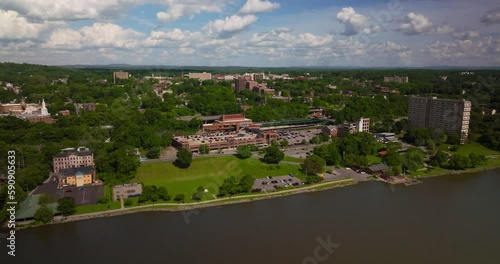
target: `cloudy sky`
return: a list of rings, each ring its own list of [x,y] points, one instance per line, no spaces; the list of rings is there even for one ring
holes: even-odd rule
[[[148,65],[245,66],[362,66],[366,67],[425,66],[500,66],[500,3],[496,0],[363,0],[119,0],[0,0],[0,61],[23,62],[53,65],[82,64],[103,64],[122,63]]]

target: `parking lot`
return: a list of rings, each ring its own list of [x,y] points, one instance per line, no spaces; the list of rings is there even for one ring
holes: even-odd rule
[[[321,134],[321,129],[311,129],[307,130],[296,131],[288,130],[283,130],[278,132],[278,141],[281,141],[285,139],[288,141],[288,145],[290,146],[302,144],[303,139],[304,140],[308,143],[312,138]]]
[[[286,176],[278,176],[272,177],[270,176],[265,178],[255,179],[255,181],[252,189],[256,192],[263,191],[272,191],[276,190],[277,187],[285,187],[299,186],[303,184],[303,182],[299,179],[298,178],[288,175]]]
[[[63,189],[57,191],[55,195],[58,199],[62,198],[69,197],[74,199],[77,205],[90,205],[97,204],[98,199],[104,195],[104,185],[88,185],[90,186],[74,187],[67,187]]]
[[[325,180],[331,181],[336,180],[342,179],[351,178],[357,181],[368,181],[367,176],[370,176],[369,175],[363,172],[359,173],[349,168],[338,168],[331,166],[332,167],[327,167],[327,169],[331,169],[333,172],[333,174],[328,174],[328,176],[325,176]],[[326,172],[325,175],[327,175]]]
[[[66,197],[70,197],[74,199],[77,205],[88,205],[97,204],[98,199],[104,195],[104,185],[91,185],[79,187],[67,187],[63,189],[57,189],[57,181],[54,181],[55,177],[51,177],[49,181],[39,186],[32,194],[51,194],[57,197],[58,199]]]

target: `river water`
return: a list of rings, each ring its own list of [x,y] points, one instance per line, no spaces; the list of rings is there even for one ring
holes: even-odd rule
[[[1,263],[193,263],[401,263],[409,264],[436,263],[500,264],[500,169],[477,173],[445,176],[424,180],[423,184],[407,187],[401,186],[393,187],[377,182],[361,183],[357,185],[320,192],[301,194],[268,200],[183,212],[149,212],[54,225],[17,231],[16,258],[7,257],[3,240],[0,258]]]

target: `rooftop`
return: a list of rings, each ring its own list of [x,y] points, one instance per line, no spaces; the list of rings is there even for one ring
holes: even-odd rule
[[[74,148],[66,148],[61,150],[61,153],[60,153],[54,156],[56,157],[66,157],[71,155],[84,156],[92,155],[94,153],[89,149],[84,147],[80,147],[76,149]]]
[[[94,167],[92,166],[86,166],[88,167],[84,167],[68,168],[59,170],[58,174],[63,177],[73,176],[79,174],[93,174],[94,170]]]
[[[247,140],[254,139],[258,137],[257,133],[250,133],[243,131],[237,132],[226,132],[210,133],[206,133],[202,135],[179,136],[173,137],[176,141],[184,143],[188,143],[191,145],[198,145],[214,143],[220,143],[228,141],[229,139],[242,140]]]
[[[33,218],[36,211],[40,206],[38,203],[41,196],[41,194],[37,195],[31,195],[29,196],[23,201],[19,204],[19,207],[16,212],[16,219],[26,219]],[[56,203],[51,203],[53,204],[48,204],[47,206],[52,209],[55,214],[58,213],[57,208],[58,204]]]

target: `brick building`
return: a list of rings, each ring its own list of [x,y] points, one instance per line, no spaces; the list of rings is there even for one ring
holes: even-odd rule
[[[62,149],[60,153],[54,156],[53,161],[53,169],[57,174],[61,169],[74,168],[93,166],[94,165],[93,152],[87,148],[83,147],[78,147],[77,149],[73,148]]]

